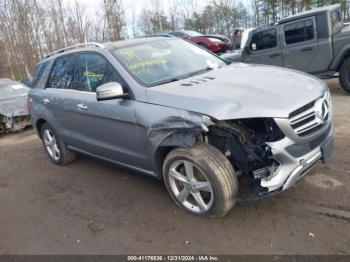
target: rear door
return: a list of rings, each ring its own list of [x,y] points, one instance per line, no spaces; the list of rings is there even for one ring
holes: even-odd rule
[[[278,32],[277,27],[270,27],[267,29],[260,29],[253,32],[248,45],[246,48],[249,49],[244,51],[242,58],[244,62],[251,63],[270,65],[281,66],[283,65],[282,54],[280,45],[280,41],[278,41]]]
[[[317,55],[318,51],[318,44],[317,37],[316,24],[315,17],[310,17],[304,19],[284,24],[282,27],[283,43],[283,58],[285,67],[294,69],[306,72],[310,72],[314,71],[312,64]]]
[[[55,60],[48,78],[45,88],[42,93],[42,103],[46,110],[44,118],[50,123],[66,144],[73,144],[74,142],[71,130],[66,120],[70,117],[70,112],[74,109],[74,105],[71,99],[71,96],[69,90],[75,89],[77,73],[76,70],[77,56],[74,54],[69,54],[57,58]]]

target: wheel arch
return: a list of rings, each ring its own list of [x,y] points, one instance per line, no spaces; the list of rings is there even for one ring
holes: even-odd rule
[[[162,140],[160,144],[156,147],[154,154],[154,162],[158,173],[160,178],[164,177],[163,176],[163,164],[166,157],[171,151],[177,148],[182,147],[189,147],[194,145],[197,141],[198,136],[198,132],[193,131],[195,130],[190,131],[186,130],[188,131],[181,131],[170,134]]]
[[[342,64],[346,59],[350,57],[350,44],[347,44],[339,51],[333,60],[330,66],[331,71],[332,70],[336,70],[338,73]]]
[[[37,120],[35,126],[35,127],[40,138],[42,138],[41,135],[42,131],[41,133],[42,126],[46,123],[48,122],[44,119],[42,118],[41,118]]]

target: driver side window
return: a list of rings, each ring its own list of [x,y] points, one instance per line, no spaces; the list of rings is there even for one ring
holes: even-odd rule
[[[277,33],[275,28],[274,28],[254,33],[251,40],[250,45],[251,52],[252,51],[256,51],[273,48],[277,46]]]
[[[80,80],[79,91],[96,92],[96,88],[99,86],[109,82],[120,82],[118,75],[116,71],[112,65],[101,55],[92,53],[81,53],[79,61],[79,70]]]

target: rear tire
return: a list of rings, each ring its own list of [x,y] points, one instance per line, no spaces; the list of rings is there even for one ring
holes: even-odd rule
[[[342,64],[339,71],[339,80],[340,84],[345,91],[350,94],[350,58],[347,58]]]
[[[217,149],[209,144],[200,143],[188,148],[179,148],[175,149],[168,154],[163,165],[163,175],[166,187],[171,197],[180,208],[191,214],[204,217],[222,217],[228,213],[235,204],[238,190],[238,184],[236,175],[232,166],[228,159]]]
[[[66,165],[72,162],[76,159],[76,153],[68,149],[64,143],[59,137],[58,135],[52,127],[47,123],[46,123],[42,126],[41,131],[41,135],[43,143],[45,150],[52,162],[58,165]]]

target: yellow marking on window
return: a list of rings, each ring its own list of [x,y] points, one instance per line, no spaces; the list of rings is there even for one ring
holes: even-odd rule
[[[165,65],[165,61],[164,58],[159,58],[157,59],[145,61],[138,63],[133,64],[128,66],[128,68],[132,71],[137,71],[145,69],[154,65]]]
[[[84,76],[91,78],[95,77],[96,78],[103,78],[104,76],[104,74],[93,72],[89,71],[85,71],[84,74]]]

